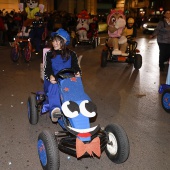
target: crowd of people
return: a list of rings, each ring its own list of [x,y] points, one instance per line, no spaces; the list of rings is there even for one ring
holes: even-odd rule
[[[13,40],[13,39],[17,34],[17,33],[21,31],[23,24],[27,17],[20,12],[15,12],[17,11],[13,10],[10,12],[4,10],[0,10],[0,46],[3,46],[8,44],[8,41],[10,44]],[[46,12],[40,14],[42,15],[40,17],[43,22],[43,26],[47,28],[49,36],[50,34],[50,33],[55,31],[62,27],[63,28],[69,32],[71,32],[71,30],[75,30],[76,25],[77,23],[77,19],[76,15],[68,13],[69,12],[63,11],[54,11],[50,12]]]

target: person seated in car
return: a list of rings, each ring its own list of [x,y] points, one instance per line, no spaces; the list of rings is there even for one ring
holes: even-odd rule
[[[51,33],[52,39],[52,46],[50,50],[46,53],[46,59],[44,67],[44,77],[45,75],[44,84],[44,92],[49,95],[48,96],[48,97],[50,116],[53,122],[57,122],[58,118],[55,116],[61,113],[61,104],[59,92],[59,86],[55,77],[56,74],[63,69],[68,68],[72,68],[75,72],[75,76],[77,77],[81,76],[81,69],[78,62],[78,58],[76,53],[68,48],[67,45],[69,45],[70,41],[70,36],[67,31],[61,28],[56,31]]]
[[[134,19],[135,18],[129,17],[127,21],[127,22],[126,26],[124,30],[124,35],[125,33],[126,37],[130,37],[135,38],[137,37],[137,30]]]
[[[133,40],[134,41],[137,36],[137,29],[135,23],[134,18],[130,17],[127,19],[126,25],[125,29],[124,27],[123,35],[127,37],[127,39]],[[128,40],[126,45],[127,47],[128,45]]]

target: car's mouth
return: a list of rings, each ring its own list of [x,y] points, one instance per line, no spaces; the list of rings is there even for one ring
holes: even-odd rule
[[[66,129],[71,133],[76,136],[79,137],[84,137],[82,138],[90,137],[96,133],[100,128],[100,126],[98,125],[91,128],[83,129],[77,129],[69,126],[68,125]]]

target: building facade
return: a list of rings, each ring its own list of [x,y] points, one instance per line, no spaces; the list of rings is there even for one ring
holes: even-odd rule
[[[44,11],[62,10],[66,11],[70,13],[79,13],[81,10],[86,9],[90,14],[95,15],[101,11],[105,12],[110,10],[110,9],[115,7],[119,9],[121,9],[125,11],[127,15],[131,15],[135,16],[155,14],[159,14],[159,12],[163,11],[166,7],[170,7],[170,0],[61,0],[39,0],[39,3],[45,5]],[[26,0],[0,0],[0,10],[5,9],[6,11],[10,11],[14,9],[15,11],[19,11],[18,6],[18,5],[21,1],[21,3],[26,2]]]

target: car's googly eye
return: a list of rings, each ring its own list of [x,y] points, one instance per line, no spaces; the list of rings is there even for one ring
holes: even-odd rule
[[[114,18],[113,16],[111,19],[112,22],[115,22],[116,20],[115,16]]]
[[[80,106],[80,110],[81,114],[82,114],[87,117],[95,117],[97,109],[95,104],[90,101],[86,100],[85,100],[81,102],[79,108]]]
[[[78,104],[72,101],[67,101],[63,103],[62,106],[62,110],[65,116],[71,118],[77,117],[79,114],[80,110]]]

